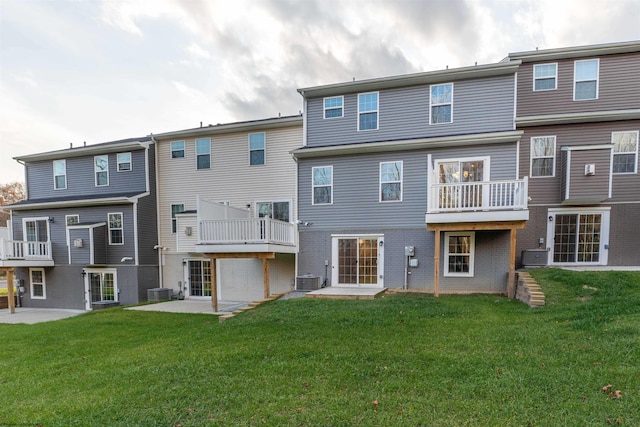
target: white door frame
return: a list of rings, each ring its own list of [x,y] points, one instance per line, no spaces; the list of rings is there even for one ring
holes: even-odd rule
[[[205,261],[210,261],[210,258],[193,257],[189,258],[183,258],[183,286],[185,287],[184,294],[185,298],[202,299],[210,299],[210,296],[191,296],[190,291],[190,278],[189,261],[196,261],[200,262]],[[219,266],[219,260],[216,260],[216,265],[218,273],[217,276],[217,295],[219,301],[221,298],[220,273]]]
[[[84,290],[85,310],[92,310],[92,305],[90,290],[90,273],[98,273],[102,275],[106,273],[112,273],[114,280],[114,302],[119,302],[119,291],[117,279],[117,269],[113,268],[83,268],[84,284]]]
[[[341,287],[375,288],[384,288],[384,234],[342,234],[340,235],[331,235],[331,243],[332,247],[331,258],[331,282],[332,286]],[[377,284],[339,284],[339,277],[338,241],[342,239],[354,239],[358,240],[363,239],[377,239]]]

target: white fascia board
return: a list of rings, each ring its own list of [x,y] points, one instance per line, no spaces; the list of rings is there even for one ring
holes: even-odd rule
[[[520,60],[523,62],[532,62],[553,60],[571,58],[576,58],[597,56],[635,52],[640,52],[640,41],[630,41],[626,42],[570,47],[529,51],[510,53],[506,59],[513,60]]]
[[[127,151],[138,149],[147,149],[150,145],[152,141],[129,141],[120,143],[107,143],[85,146],[29,155],[15,157],[12,159],[22,162],[28,162],[70,158],[77,157],[104,154]]]
[[[569,124],[593,122],[628,120],[640,119],[640,109],[631,109],[627,110],[621,110],[603,111],[559,114],[532,116],[528,116],[516,117],[515,121],[517,126],[539,126],[561,124]]]

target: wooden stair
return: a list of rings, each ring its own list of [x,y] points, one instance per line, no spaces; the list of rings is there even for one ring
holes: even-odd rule
[[[531,307],[540,307],[545,305],[545,296],[542,290],[535,280],[531,277],[529,273],[525,271],[516,272],[517,276],[516,287],[516,299],[520,300]]]

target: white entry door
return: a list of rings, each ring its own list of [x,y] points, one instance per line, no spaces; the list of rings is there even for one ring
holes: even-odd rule
[[[119,298],[119,295],[117,283],[116,272],[114,269],[104,270],[95,270],[85,269],[85,310],[92,310],[92,303],[99,302],[108,302],[110,301],[117,302]]]
[[[362,235],[358,236],[332,236],[332,286],[375,287],[383,287],[383,250],[384,240],[382,235]]]

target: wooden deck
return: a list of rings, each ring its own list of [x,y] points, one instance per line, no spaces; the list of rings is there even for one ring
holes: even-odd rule
[[[306,298],[342,299],[351,299],[358,300],[365,299],[370,300],[375,299],[386,292],[386,288],[367,288],[333,287],[327,287],[306,293]]]

